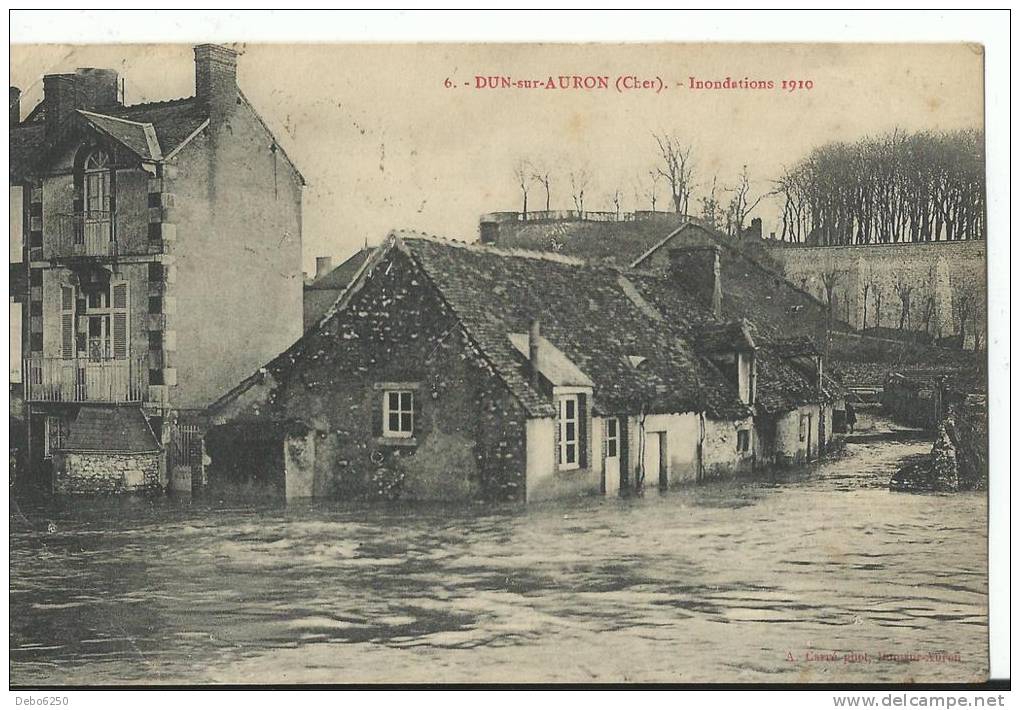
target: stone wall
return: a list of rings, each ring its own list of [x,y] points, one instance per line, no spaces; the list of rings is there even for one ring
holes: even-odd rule
[[[63,455],[63,464],[58,470],[55,482],[55,494],[93,494],[156,491],[161,489],[160,476],[159,453],[116,454],[108,453],[68,452]]]
[[[980,240],[963,241],[815,247],[793,246],[770,246],[767,250],[770,259],[781,266],[787,279],[827,303],[826,278],[832,285],[834,315],[856,328],[899,328],[902,314],[904,330],[926,332],[936,339],[960,335],[962,322],[965,348],[984,347],[986,326],[985,301],[986,241]],[[900,294],[905,286],[911,288],[906,310]]]

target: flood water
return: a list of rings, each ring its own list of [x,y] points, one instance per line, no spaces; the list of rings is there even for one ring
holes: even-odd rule
[[[896,433],[847,444],[846,454],[776,478],[740,479],[633,498],[508,507],[347,506],[328,504],[250,506],[165,500],[76,502],[21,508],[11,516],[11,684],[465,682],[702,682],[983,680],[987,677],[986,506],[985,494],[917,495],[888,492],[888,480],[904,457],[930,449],[930,443],[909,434]]]

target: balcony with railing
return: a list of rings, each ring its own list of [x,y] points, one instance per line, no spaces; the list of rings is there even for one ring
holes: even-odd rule
[[[34,356],[25,359],[23,372],[26,400],[34,402],[75,403],[137,403],[145,400],[148,375],[147,362],[144,357],[120,358],[95,358],[81,357],[68,359],[49,357]]]
[[[56,234],[48,237],[48,247],[45,258],[104,257],[116,257],[118,253],[118,245],[116,231],[116,219],[112,212],[104,210],[89,210],[75,213],[64,213],[56,215],[57,226]]]

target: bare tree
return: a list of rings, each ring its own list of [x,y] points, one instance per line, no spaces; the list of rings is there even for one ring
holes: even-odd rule
[[[911,297],[915,287],[902,276],[897,282],[894,289],[900,300],[901,305],[899,321],[899,329],[902,330],[909,328],[909,320],[911,301]]]
[[[937,332],[938,324],[935,317],[937,308],[936,298],[938,283],[938,260],[934,258],[929,260],[927,273],[923,284],[922,319],[925,333],[936,337],[941,334]]]
[[[675,213],[687,214],[691,194],[693,187],[693,163],[691,159],[692,146],[683,144],[677,136],[664,133],[661,135],[653,134],[658,146],[661,158],[661,162],[658,168],[659,174],[666,180],[670,189]]]
[[[659,170],[653,169],[648,172],[649,181],[647,190],[645,193],[645,197],[649,200],[652,212],[656,212],[657,198],[657,194],[658,184],[662,176]]]
[[[569,178],[573,202],[576,210],[579,216],[583,214],[584,210],[584,202],[585,192],[589,185],[591,180],[590,172],[586,168],[582,168],[575,171],[570,171]]]
[[[528,194],[529,178],[531,174],[529,164],[525,159],[520,159],[514,168],[514,175],[522,195],[522,213],[525,219],[527,218],[528,208]]]
[[[875,298],[875,328],[881,328],[882,306],[884,291],[880,282],[876,279],[872,287]]]
[[[716,227],[726,218],[720,202],[717,196],[717,176],[713,176],[711,186],[707,194],[700,197],[701,209],[701,218],[711,226]]]
[[[935,241],[984,238],[986,205],[984,183],[984,139],[980,131],[922,132],[911,134],[896,130],[879,136],[865,138],[853,143],[832,143],[820,146],[776,180],[777,193],[783,197],[783,238],[792,241],[810,240],[820,244],[850,244]]]
[[[826,302],[828,309],[828,315],[831,320],[834,312],[834,300],[835,290],[838,283],[843,272],[831,266],[830,266],[821,274],[821,278],[826,298]]]
[[[868,299],[872,286],[870,280],[864,280],[861,288],[862,296],[862,302],[863,306],[861,330],[866,330],[868,326]]]
[[[622,190],[617,186],[609,196],[609,200],[612,204],[617,218],[619,218],[621,211]]]
[[[752,200],[750,180],[746,163],[743,167],[736,186],[727,189],[732,195],[727,210],[727,222],[728,232],[731,236],[738,237],[742,236],[744,231],[744,224],[750,212],[754,210],[764,197],[771,193],[764,193]]]
[[[982,297],[978,288],[974,286],[972,281],[963,276],[951,274],[950,279],[950,284],[954,314],[958,325],[958,332],[962,348],[966,343],[968,328],[972,331],[975,337],[975,349],[980,349],[979,336],[979,330],[976,323],[978,310],[982,302]]]
[[[532,180],[540,185],[544,189],[545,195],[545,210],[550,212],[551,194],[551,177],[549,167],[544,164],[540,166],[532,165]]]

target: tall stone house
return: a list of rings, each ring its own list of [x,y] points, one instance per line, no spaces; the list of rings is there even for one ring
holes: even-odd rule
[[[833,429],[799,416],[791,437],[757,429],[761,413],[779,407],[831,408],[833,394],[824,387],[820,358],[785,339],[758,336],[753,322],[726,317],[720,308],[718,268],[711,251],[674,249],[672,267],[663,272],[593,264],[575,257],[456,242],[410,232],[395,232],[363,262],[336,302],[300,340],[211,405],[207,441],[211,478],[248,487],[256,481],[289,498],[378,496],[450,500],[475,498],[524,501],[672,486],[750,470],[760,464],[814,458],[832,441]]]
[[[90,493],[161,489],[176,475],[201,471],[200,437],[191,435],[202,410],[243,375],[291,345],[302,333],[301,208],[303,178],[237,84],[237,52],[222,46],[202,45],[194,47],[195,93],[194,97],[124,106],[116,71],[92,68],[43,76],[43,100],[21,121],[20,91],[10,88],[12,270],[22,285],[11,292],[12,317],[17,311],[21,331],[12,374],[12,417],[22,420],[20,482],[58,493]]]

